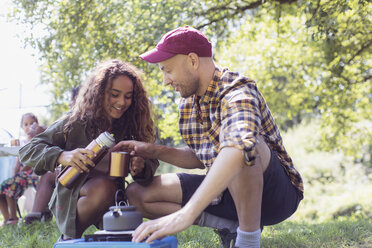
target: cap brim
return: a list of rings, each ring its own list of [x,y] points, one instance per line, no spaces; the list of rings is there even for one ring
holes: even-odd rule
[[[158,63],[168,59],[174,56],[175,56],[175,54],[166,52],[159,50],[156,48],[153,49],[140,55],[139,57],[144,60],[150,63]]]

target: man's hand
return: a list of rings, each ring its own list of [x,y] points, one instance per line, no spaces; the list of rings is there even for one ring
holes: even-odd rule
[[[145,238],[147,243],[149,243],[156,239],[160,239],[166,236],[174,234],[180,232],[184,230],[193,224],[194,218],[190,214],[186,214],[184,210],[180,210],[174,213],[157,219],[148,221],[143,223],[138,227],[136,229],[132,235],[132,242],[142,242]]]
[[[57,160],[58,163],[66,166],[70,166],[75,167],[78,171],[83,172],[83,171],[88,172],[89,172],[89,167],[88,169],[87,164],[91,166],[92,167],[96,166],[95,165],[91,159],[92,158],[96,156],[96,154],[92,151],[88,149],[82,148],[77,148],[77,149],[70,151],[65,151],[61,153]]]
[[[130,153],[130,155],[135,156],[139,156],[143,158],[156,159],[157,159],[156,155],[155,154],[155,148],[154,148],[156,145],[149,143],[131,140],[129,141],[122,141],[118,143],[118,144],[114,146],[113,151],[125,151]]]
[[[193,169],[198,168],[203,169],[204,167],[203,163],[199,159],[196,155],[191,149],[187,147],[181,148],[175,148],[169,147],[162,145],[155,144],[132,140],[127,141],[123,141],[119,142],[115,147],[114,145],[113,151],[120,151],[129,152],[131,156],[139,156],[146,159],[157,159],[176,166],[182,168],[189,169]]]

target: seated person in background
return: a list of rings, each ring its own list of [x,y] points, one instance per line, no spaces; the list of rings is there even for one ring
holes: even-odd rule
[[[38,187],[35,197],[35,200],[32,208],[32,212],[31,212],[24,217],[24,224],[30,224],[36,221],[41,221],[42,219],[46,220],[50,220],[53,216],[51,212],[48,207],[48,202],[49,202],[54,190],[56,182],[56,177],[60,171],[58,167],[53,173],[49,171],[40,177],[40,181]],[[71,96],[69,104],[71,110],[75,104],[76,100],[80,87],[80,85],[71,89]]]
[[[35,168],[35,172],[40,175],[49,171],[53,172],[58,165],[71,166],[82,172],[90,172],[70,190],[58,182],[49,203],[57,224],[62,234],[58,241],[74,238],[79,238],[89,226],[93,224],[100,228],[104,213],[108,211],[109,207],[115,204],[115,191],[124,188],[124,178],[114,178],[109,176],[109,170],[108,153],[96,166],[90,157],[96,155],[90,150],[84,148],[101,133],[107,131],[113,134],[116,142],[129,139],[134,139],[149,142],[155,142],[155,135],[153,123],[151,116],[151,105],[136,68],[129,64],[118,60],[110,60],[100,63],[79,91],[73,110],[63,118],[57,121],[41,134],[36,137],[19,151],[21,161]],[[138,156],[131,158],[131,175],[136,182],[145,185],[151,182],[155,171],[158,166],[158,160],[144,159]],[[90,170],[87,165],[94,167]]]
[[[36,188],[39,182],[39,177],[34,173],[32,168],[26,165],[20,163],[19,159],[17,159],[15,169],[15,175],[12,177],[2,182],[0,186],[0,209],[3,215],[5,225],[6,224],[16,224],[18,221],[17,212],[16,214],[17,206],[17,200],[24,194],[25,190],[29,187],[34,187]],[[27,113],[22,116],[21,121],[21,126],[28,138],[20,144],[23,145],[29,142],[36,135],[41,132],[45,130],[45,128],[39,125],[37,117],[31,113]]]

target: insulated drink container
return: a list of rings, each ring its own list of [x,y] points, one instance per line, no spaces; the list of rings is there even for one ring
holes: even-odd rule
[[[105,155],[109,149],[115,144],[115,139],[114,141],[113,135],[107,132],[102,133],[85,148],[92,151],[97,155],[93,158],[90,157],[96,165]],[[66,166],[61,172],[58,176],[58,181],[64,186],[71,189],[83,179],[88,172],[84,172],[80,173],[80,171],[74,167],[70,166]],[[89,169],[92,167],[88,165]]]

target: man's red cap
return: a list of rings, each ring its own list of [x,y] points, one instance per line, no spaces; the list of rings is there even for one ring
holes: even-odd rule
[[[192,52],[197,54],[200,57],[212,57],[212,48],[211,44],[204,34],[198,30],[189,26],[185,26],[170,31],[164,35],[155,48],[151,50],[140,55],[140,58],[150,63],[158,63],[168,59],[178,54],[182,54],[187,55]]]

